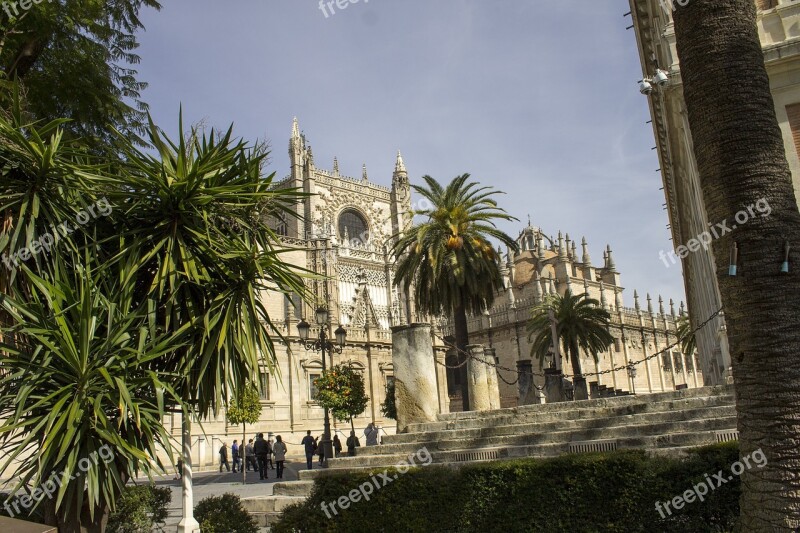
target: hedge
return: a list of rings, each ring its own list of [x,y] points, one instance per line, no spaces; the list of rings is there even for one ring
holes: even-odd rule
[[[740,484],[738,477],[710,492],[703,502],[696,501],[662,518],[654,503],[669,501],[720,470],[730,472],[731,465],[739,459],[737,442],[695,449],[682,459],[648,455],[642,450],[625,450],[607,453],[570,455],[549,459],[530,459],[474,464],[455,468],[434,465],[415,468],[404,474],[388,469],[389,477],[399,477],[372,493],[368,502],[363,499],[328,517],[320,506],[324,502],[334,502],[384,470],[356,473],[333,473],[317,478],[311,496],[303,503],[288,507],[272,530],[277,533],[288,532],[491,532],[669,532],[692,533],[733,531],[738,511]]]

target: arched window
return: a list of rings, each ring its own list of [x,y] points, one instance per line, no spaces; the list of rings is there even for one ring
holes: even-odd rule
[[[288,236],[288,226],[285,215],[279,213],[276,228],[276,233],[280,236]]]
[[[360,213],[353,209],[347,209],[340,214],[338,221],[338,231],[340,239],[344,239],[346,234],[348,240],[357,239],[362,242],[358,244],[364,244],[369,241],[369,231],[367,223]]]

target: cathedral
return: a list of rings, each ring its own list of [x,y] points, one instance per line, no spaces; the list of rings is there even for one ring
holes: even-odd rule
[[[315,437],[323,433],[323,410],[315,401],[314,379],[322,373],[321,353],[306,348],[300,339],[297,326],[303,319],[311,325],[310,339],[320,337],[314,314],[318,305],[329,309],[328,337],[341,325],[346,331],[346,342],[340,353],[326,354],[326,364],[349,364],[363,374],[369,402],[366,411],[354,421],[358,435],[372,421],[385,433],[395,433],[395,422],[382,416],[380,407],[393,376],[391,327],[417,322],[431,322],[440,413],[462,410],[461,380],[456,353],[446,347],[451,333],[447,318],[420,317],[412,300],[393,284],[395,266],[387,248],[392,236],[411,223],[412,201],[407,169],[400,153],[381,178],[392,183],[389,188],[370,181],[365,167],[359,179],[341,175],[335,158],[331,170],[316,167],[311,147],[295,119],[289,143],[290,173],[274,187],[300,189],[309,195],[296,205],[297,216],[276,218],[270,221],[286,251],[284,259],[317,275],[307,281],[314,302],[308,303],[275,291],[260,295],[273,322],[287,342],[276,344],[277,367],[261,369],[262,421],[247,427],[249,439],[257,432],[282,436],[292,449],[310,429]],[[594,266],[584,239],[580,258],[575,241],[566,236],[550,237],[530,223],[519,232],[518,251],[502,254],[504,286],[490,311],[469,320],[470,343],[483,345],[497,362],[502,407],[518,405],[522,401],[543,401],[544,378],[537,361],[532,361],[525,324],[534,306],[550,293],[586,292],[611,312],[614,345],[596,361],[587,357],[582,361],[584,372],[608,372],[587,378],[592,397],[631,391],[642,393],[703,386],[701,367],[693,356],[681,354],[678,348],[656,354],[676,340],[676,311],[671,301],[667,312],[660,297],[655,304],[648,294],[644,309],[636,292],[633,308],[623,307],[623,291],[610,246],[604,250],[602,265]],[[193,427],[192,451],[194,464],[213,465],[221,443],[241,438],[242,428],[228,424],[223,415]],[[639,375],[631,380],[626,370],[609,370],[637,361]],[[332,428],[343,439],[350,431],[349,423],[332,421]],[[531,391],[523,391],[519,371],[532,374]],[[178,415],[168,422],[174,435],[182,433]]]

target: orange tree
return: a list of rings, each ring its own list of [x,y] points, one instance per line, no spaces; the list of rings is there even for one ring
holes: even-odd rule
[[[336,365],[314,380],[314,384],[317,389],[317,394],[315,399],[321,406],[330,410],[336,420],[343,422],[350,421],[351,428],[354,432],[353,418],[363,413],[366,409],[369,399],[366,395],[363,376],[350,365]]]

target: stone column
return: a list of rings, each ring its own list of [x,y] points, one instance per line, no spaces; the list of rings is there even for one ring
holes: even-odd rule
[[[489,384],[487,374],[490,369],[483,361],[485,357],[483,345],[470,345],[466,347],[470,355],[466,365],[467,369],[467,377],[469,401],[469,407],[470,411],[485,411],[491,408]]]
[[[439,405],[434,354],[431,339],[431,325],[416,323],[415,324],[392,327],[392,357],[395,381],[395,398],[398,418],[397,422],[398,432],[405,432],[409,424],[436,421]]]
[[[545,371],[545,395],[547,403],[564,402],[565,398],[563,387],[563,375],[561,371],[557,369],[547,368]]]
[[[517,370],[519,374],[518,385],[518,390],[519,396],[518,405],[529,405],[539,403],[539,399],[535,397],[534,391],[536,390],[534,386],[532,371],[532,363],[530,359],[517,361]]]
[[[499,388],[498,368],[488,365],[486,367],[488,388],[489,390],[490,409],[501,409],[501,398]],[[484,351],[486,361],[494,364],[496,361],[496,350],[493,348],[486,348]]]

